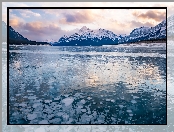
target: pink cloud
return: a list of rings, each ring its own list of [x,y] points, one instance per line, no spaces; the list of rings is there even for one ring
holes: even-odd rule
[[[164,20],[165,18],[166,20],[166,13],[164,9],[163,12],[161,12],[157,10],[150,10],[145,13],[143,13],[136,11],[135,11],[131,14],[134,14],[132,15],[140,19],[147,20],[147,19],[156,20],[154,21],[160,22]]]
[[[96,16],[89,10],[83,10],[81,11],[76,11],[72,13],[63,13],[63,17],[64,16],[60,21],[60,23],[64,24],[71,23],[88,23],[93,22],[96,18]]]

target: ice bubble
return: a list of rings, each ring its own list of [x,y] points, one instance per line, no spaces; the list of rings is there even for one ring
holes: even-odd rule
[[[90,100],[93,98],[89,97],[86,99]]]
[[[20,96],[22,94],[16,94],[16,96]]]
[[[76,93],[75,96],[76,97],[78,97],[82,95],[80,93]]]
[[[133,114],[129,114],[129,116],[133,116]]]
[[[14,101],[15,101],[17,100],[13,97],[9,100]]]
[[[28,92],[32,92],[34,91],[28,90],[26,91]]]
[[[134,100],[132,100],[131,103],[138,103]]]
[[[50,119],[55,116],[54,114],[50,114],[46,117],[48,117],[48,119]]]
[[[111,100],[111,102],[115,102],[115,100]]]
[[[63,112],[58,112],[57,114],[58,116],[62,116],[63,114]]]
[[[106,101],[110,101],[110,99],[106,99]]]
[[[56,98],[53,99],[55,100],[59,100],[61,98],[58,97]]]
[[[38,97],[33,96],[29,96],[28,99],[36,99]]]
[[[37,116],[36,114],[28,114],[27,116],[28,120],[32,120],[38,117]]]
[[[125,124],[129,123],[127,122],[129,121],[125,121]]]
[[[19,106],[26,107],[28,105],[24,103],[20,103],[22,104],[19,104]]]
[[[74,100],[73,98],[69,97],[70,98],[66,98],[62,100],[62,104],[63,103],[66,105],[64,106],[68,106],[72,104]]]
[[[47,120],[43,120],[38,123],[40,124],[49,124]],[[38,132],[39,132],[39,131],[38,130]]]
[[[123,105],[119,105],[120,109],[121,108],[125,107]]]
[[[36,108],[42,104],[40,103],[35,103],[33,106],[33,108]]]
[[[138,96],[133,96],[134,99],[139,98]]]
[[[85,104],[86,101],[84,99],[80,101],[82,104]]]
[[[105,112],[109,112],[109,109],[105,109]]]
[[[127,110],[127,112],[131,113],[133,111],[131,110]]]
[[[65,95],[63,96],[68,97],[70,95]]]
[[[81,109],[82,112],[86,112],[86,109]]]
[[[19,103],[15,103],[14,106],[19,106]]]
[[[48,103],[52,102],[52,100],[46,100],[43,102]]]
[[[20,114],[18,112],[14,112],[12,115],[15,116]]]

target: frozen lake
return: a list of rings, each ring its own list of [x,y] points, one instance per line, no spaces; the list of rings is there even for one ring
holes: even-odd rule
[[[166,48],[164,43],[160,45],[156,44],[149,46],[143,44],[138,46],[125,45],[113,46],[87,47],[63,47],[41,46],[10,46],[9,57],[9,107],[9,120],[11,124],[166,124]]]

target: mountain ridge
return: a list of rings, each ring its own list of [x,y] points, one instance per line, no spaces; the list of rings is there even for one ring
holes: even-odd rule
[[[17,32],[10,26],[9,27],[9,41],[10,43],[25,44],[39,44],[37,43],[44,44],[48,44],[48,43],[53,46],[92,46],[111,45],[115,45],[127,43],[131,43],[144,41],[155,40],[161,40],[159,39],[165,40],[166,38],[166,20],[163,20],[162,22],[153,27],[147,27],[141,26],[143,27],[136,28],[131,31],[129,35],[117,35],[113,32],[109,30],[100,28],[95,30],[89,29],[88,27],[84,26],[77,32],[74,33],[68,36],[66,35],[64,35],[56,42],[55,43],[53,39],[50,40],[46,39],[46,42],[38,42],[29,40]],[[7,27],[5,22],[3,20],[2,22],[2,39],[4,42],[7,34]],[[174,29],[173,28],[173,24],[170,24],[170,29]],[[172,19],[173,22],[174,16],[171,16],[170,19]],[[171,32],[170,31],[171,35],[173,32],[170,30]],[[168,33],[169,31],[168,32],[169,29],[167,29]]]
[[[9,41],[9,44],[18,44],[16,45],[25,44],[37,45],[40,44],[44,45],[47,44],[47,45],[50,43],[44,42],[38,42],[30,40],[26,38],[22,35],[14,30],[12,26],[10,26],[8,27],[9,33],[9,39],[8,37]],[[3,20],[2,23],[2,41],[4,42],[8,41],[6,40],[7,38],[7,26],[5,22]]]
[[[77,32],[71,35],[67,36],[65,35],[61,37],[58,41],[59,42],[52,43],[53,46],[87,46],[91,45],[93,46],[110,45],[114,45],[126,43],[130,43],[144,41],[149,40],[166,39],[166,20],[163,20],[162,22],[153,27],[144,27],[136,28],[131,31],[129,35],[123,35],[125,36],[115,34],[111,31],[104,29],[100,29],[102,28],[95,30],[89,29],[88,27],[84,26]]]

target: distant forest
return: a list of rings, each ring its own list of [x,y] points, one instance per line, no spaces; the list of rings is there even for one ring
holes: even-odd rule
[[[129,42],[132,43],[162,43],[166,42],[166,38],[162,39],[157,39],[145,40],[137,42]]]
[[[29,41],[25,40],[19,40],[13,39],[9,39],[9,44],[22,45],[51,45],[49,43],[45,42],[39,42],[33,41],[27,40]]]

